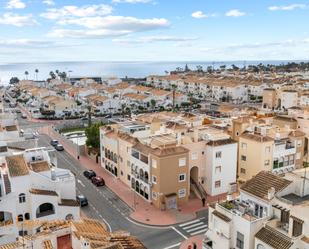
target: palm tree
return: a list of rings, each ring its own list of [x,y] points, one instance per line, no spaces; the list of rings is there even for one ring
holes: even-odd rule
[[[156,101],[157,100],[151,99],[150,103],[152,107],[152,109],[154,109],[156,105]]]
[[[177,85],[173,84],[170,86],[172,87],[173,97],[173,112],[175,109],[175,94],[177,87]]]
[[[39,70],[37,69],[35,69],[36,78],[36,82],[38,80],[38,76]]]
[[[30,72],[26,71],[24,73],[26,77],[27,81],[28,79],[28,77],[29,73]]]

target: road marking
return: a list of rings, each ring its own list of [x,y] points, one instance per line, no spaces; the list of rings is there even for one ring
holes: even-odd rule
[[[183,229],[188,229],[201,225],[205,223],[201,222],[198,222],[200,223],[196,223],[192,225],[187,226]]]
[[[201,221],[200,220],[200,219],[197,219],[186,223],[184,223],[178,226],[181,227],[194,223]]]
[[[161,226],[154,226],[141,224],[137,222],[134,221],[128,217],[125,217],[128,221],[137,226],[148,228],[155,229],[169,229],[172,227],[163,226],[159,227]]]
[[[193,236],[199,234],[204,233],[209,229],[208,228],[201,230],[200,230],[189,234]]]
[[[208,227],[208,225],[204,225],[197,227],[187,230],[188,233],[198,230],[204,228]]]
[[[85,188],[85,186],[83,182],[81,180],[77,179],[77,182],[82,186]]]
[[[185,239],[188,239],[188,237],[183,234],[173,226],[170,227],[174,230],[174,231],[180,235]]]
[[[182,243],[180,242],[178,243],[164,248],[162,249],[169,249],[177,247]]]

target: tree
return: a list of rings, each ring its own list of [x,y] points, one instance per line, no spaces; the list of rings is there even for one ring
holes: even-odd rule
[[[153,110],[155,108],[156,104],[156,100],[152,99],[151,99],[150,103]]]
[[[192,111],[193,97],[193,93],[189,92],[188,95],[190,104],[190,108]]]
[[[99,123],[95,123],[97,124],[93,124],[89,127],[85,129],[85,134],[87,138],[86,140],[86,144],[87,146],[99,151],[100,147],[100,128],[101,124]]]
[[[9,82],[9,84],[14,85],[14,84],[18,84],[20,80],[18,80],[20,79],[16,77],[12,77]]]
[[[49,75],[50,75],[52,79],[56,79],[56,74],[52,71],[50,71]]]
[[[36,69],[35,68],[36,80],[38,80],[38,75],[39,71],[40,70]]]
[[[24,72],[24,73],[26,77],[27,80],[28,78],[29,72],[27,71]]]

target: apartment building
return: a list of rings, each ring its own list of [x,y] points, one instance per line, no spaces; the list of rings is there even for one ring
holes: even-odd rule
[[[208,195],[215,196],[229,192],[235,187],[237,160],[237,142],[231,139],[224,129],[202,125],[202,119],[194,115],[179,114],[162,112],[157,114],[146,114],[138,116],[134,122],[125,122],[101,128],[101,164],[108,172],[121,179],[124,183],[147,201],[152,202],[157,208],[175,208],[188,200],[190,193],[201,199]]]
[[[256,127],[254,132],[250,132],[248,131],[242,134],[239,138],[238,167],[238,176],[240,180],[244,181],[248,180],[261,171],[269,171],[275,173],[282,173],[294,170],[303,167],[304,143],[304,133],[299,131],[288,131],[288,134],[282,132],[280,133],[271,134],[271,128],[262,125],[261,127]],[[269,128],[269,131],[266,130]]]
[[[277,107],[277,94],[275,89],[271,88],[265,88],[263,91],[263,108],[268,109],[273,109]]]
[[[303,249],[308,248],[308,213],[309,209],[308,202],[309,190],[308,179],[302,180],[304,171],[287,173],[282,177],[268,172],[262,171],[255,176],[240,187],[240,193],[238,197],[229,196],[226,201],[210,205],[209,210],[209,228],[205,235],[203,243],[203,249],[227,249],[231,248],[250,249],[271,249],[294,248]]]
[[[56,163],[54,158],[50,157],[47,151],[43,148],[32,148],[18,154],[11,155],[4,157],[0,157],[0,165],[1,163],[0,174],[0,244],[3,244],[15,241],[19,235],[31,233],[31,228],[22,226],[24,221],[28,222],[33,221],[63,219],[79,219],[80,215],[79,205],[76,200],[76,194],[75,177],[70,171],[55,167]]]

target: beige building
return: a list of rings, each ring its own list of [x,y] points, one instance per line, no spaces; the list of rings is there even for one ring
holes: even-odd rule
[[[238,168],[238,176],[240,180],[245,181],[249,179],[261,171],[270,171],[274,173],[282,173],[294,170],[303,167],[304,144],[305,140],[304,136],[305,134],[299,131],[275,132],[274,134],[273,128],[265,127],[256,127],[254,132],[246,132],[241,135],[239,139]]]
[[[272,88],[265,88],[263,91],[263,108],[269,109],[273,109],[277,107],[277,101],[276,94],[276,90]]]

